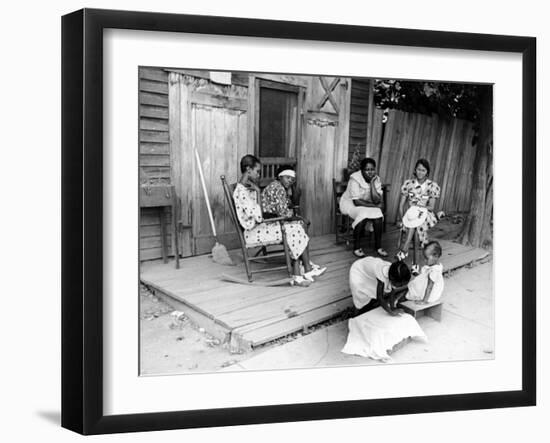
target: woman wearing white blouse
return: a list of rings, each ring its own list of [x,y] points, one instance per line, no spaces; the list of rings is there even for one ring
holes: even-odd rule
[[[376,163],[374,159],[370,158],[366,158],[362,160],[359,171],[351,174],[347,188],[340,200],[340,209],[342,213],[349,216],[354,220],[352,224],[354,231],[354,255],[364,258],[365,254],[361,247],[361,240],[369,221],[373,224],[375,240],[375,247],[377,254],[383,257],[388,255],[386,251],[381,247],[381,241],[383,225],[383,214],[381,209],[383,205],[382,194],[382,183],[380,178],[376,173]]]

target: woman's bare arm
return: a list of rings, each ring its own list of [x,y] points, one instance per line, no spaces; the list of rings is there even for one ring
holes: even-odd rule
[[[371,201],[377,205],[381,204],[381,196],[376,188],[376,180],[379,180],[381,183],[381,179],[377,176],[375,176],[371,181],[370,189],[370,193]]]

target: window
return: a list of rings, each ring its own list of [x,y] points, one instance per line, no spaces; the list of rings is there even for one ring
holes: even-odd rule
[[[260,157],[278,157],[282,158],[295,157],[296,151],[296,142],[297,118],[298,114],[297,104],[298,100],[297,93],[283,90],[279,90],[265,87],[260,87],[260,111],[259,134],[259,151]]]

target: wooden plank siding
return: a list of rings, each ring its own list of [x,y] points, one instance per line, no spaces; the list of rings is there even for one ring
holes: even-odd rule
[[[139,67],[139,150],[140,182],[157,183],[171,183],[171,174],[169,128],[168,85],[168,74],[159,68],[153,68]],[[158,258],[162,256],[161,248],[159,210],[154,208],[141,208],[140,213],[140,227],[139,234],[140,260],[146,260]],[[167,229],[167,244],[171,244],[170,229]],[[170,227],[171,213],[166,218],[166,226]]]
[[[367,148],[367,129],[369,109],[369,96],[370,80],[366,79],[351,79],[351,93],[350,116],[349,141],[348,158],[352,158],[351,157],[357,148],[362,157],[366,156]]]
[[[332,177],[338,179],[357,146],[361,157],[369,156],[377,160],[379,173],[384,183],[390,184],[388,199],[387,218],[390,223],[395,220],[400,196],[400,186],[411,174],[417,158],[426,157],[432,166],[431,176],[443,189],[437,208],[449,212],[468,210],[475,149],[471,144],[474,128],[469,122],[390,110],[384,125],[384,111],[374,107],[372,101],[371,80],[312,76],[253,74],[234,74],[231,85],[221,85],[211,82],[207,71],[178,70],[165,71],[161,68],[143,68],[139,68],[139,141],[140,181],[145,182],[174,184],[182,212],[175,215],[180,222],[191,228],[179,234],[180,252],[185,256],[209,252],[214,242],[204,198],[199,181],[193,151],[195,146],[200,154],[220,241],[228,241],[227,246],[236,246],[236,237],[221,190],[219,175],[225,174],[232,183],[239,175],[238,163],[243,155],[256,152],[257,79],[293,86],[299,93],[299,131],[296,140],[296,159],[299,185],[302,191],[302,214],[311,221],[310,234],[315,236],[332,233]],[[160,258],[160,225],[156,216],[149,210],[140,212],[140,251],[142,259]]]

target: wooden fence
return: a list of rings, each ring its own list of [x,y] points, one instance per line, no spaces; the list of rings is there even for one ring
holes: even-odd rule
[[[391,185],[388,196],[387,219],[392,223],[396,219],[400,197],[400,186],[406,179],[411,177],[416,160],[423,157],[429,161],[431,168],[430,178],[438,183],[443,191],[435,209],[447,212],[465,211],[469,209],[476,146],[471,145],[474,134],[473,123],[458,119],[444,119],[438,116],[434,116],[390,110],[385,127],[382,123],[383,111],[375,108],[367,139],[367,155],[377,160],[379,174],[384,182]]]

